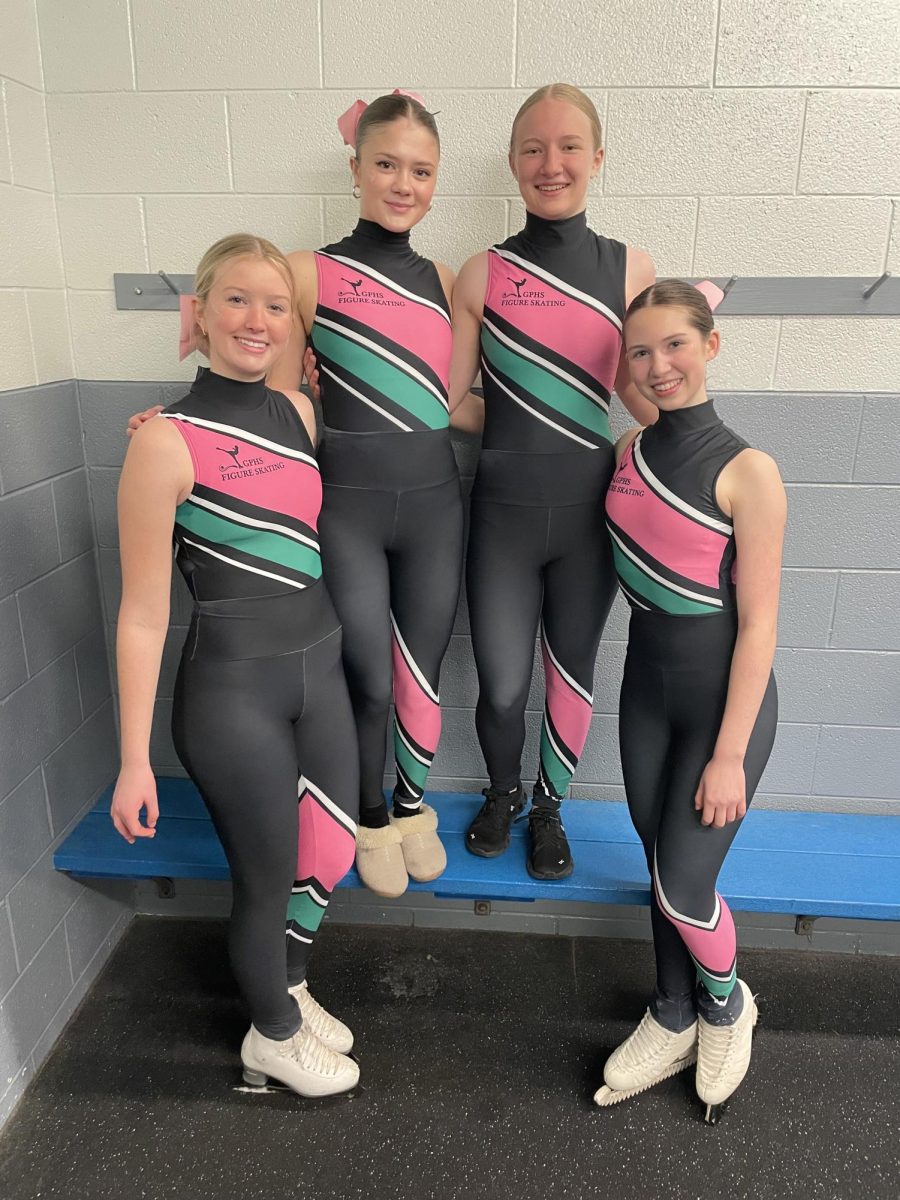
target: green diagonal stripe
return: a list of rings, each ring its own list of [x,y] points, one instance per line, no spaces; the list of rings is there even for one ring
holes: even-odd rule
[[[194,504],[189,499],[177,507],[176,518],[179,525],[226,550],[231,547],[265,561],[283,566],[316,579],[321,575],[321,560],[317,551],[291,538],[273,531],[255,529],[221,516]]]
[[[727,980],[723,980],[709,975],[694,957],[694,962],[700,981],[711,994],[721,999],[729,996],[736,983],[736,964]]]
[[[394,735],[394,747],[396,760],[412,783],[424,790],[429,770],[428,766],[420,762],[417,758],[413,757],[399,735],[395,726]]]
[[[645,574],[634,562],[623,553],[617,544],[613,540],[613,551],[616,571],[632,591],[652,602],[667,612],[678,615],[693,615],[721,612],[718,606],[694,601],[665,587]]]
[[[358,343],[315,323],[313,327],[314,348],[367,383],[371,387],[403,408],[432,429],[447,428],[449,419],[447,411],[436,397],[403,371]]]
[[[604,410],[551,372],[516,353],[496,338],[483,325],[482,330],[482,345],[488,361],[506,376],[513,380],[529,393],[577,424],[609,440],[610,436],[608,417]]]
[[[542,721],[540,748],[540,758],[544,773],[551,785],[556,795],[563,796],[568,788],[571,778],[571,773],[568,768],[557,755],[547,733],[546,722]]]
[[[287,917],[302,928],[311,933],[315,933],[319,927],[325,912],[324,908],[311,899],[307,893],[299,893],[290,897],[287,908]]]

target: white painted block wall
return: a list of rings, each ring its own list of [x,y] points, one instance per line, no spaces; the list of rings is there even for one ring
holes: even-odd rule
[[[354,221],[346,159],[333,122],[350,101],[401,85],[419,88],[439,115],[445,152],[435,210],[414,233],[421,251],[454,264],[518,227],[522,210],[505,161],[507,132],[518,103],[537,85],[568,79],[590,90],[604,120],[608,158],[588,211],[598,228],[649,249],[665,274],[872,275],[900,268],[900,7],[895,0],[640,0],[569,0],[563,21],[555,0],[394,0],[390,6],[346,0],[256,0],[194,0],[188,11],[176,0],[5,0],[0,75],[0,390],[66,377],[155,381],[188,376],[194,364],[175,365],[175,315],[116,313],[111,299],[113,271],[191,271],[205,244],[238,227],[253,228],[287,249],[313,246],[344,233]],[[714,383],[730,390],[895,391],[899,322],[887,320],[813,321],[762,319],[725,322],[726,343]]]

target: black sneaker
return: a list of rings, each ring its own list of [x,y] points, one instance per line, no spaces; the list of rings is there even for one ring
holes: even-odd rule
[[[528,815],[528,823],[531,848],[527,863],[528,872],[534,879],[563,879],[572,874],[574,864],[559,811],[550,807],[533,805]]]
[[[510,826],[518,814],[522,812],[526,796],[520,785],[513,793],[498,792],[491,788],[484,789],[482,793],[486,798],[481,808],[467,830],[465,841],[467,849],[475,855],[488,858],[497,857],[508,848],[510,837]]]

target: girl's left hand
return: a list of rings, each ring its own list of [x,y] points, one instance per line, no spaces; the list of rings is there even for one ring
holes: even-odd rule
[[[695,798],[695,809],[701,813],[701,824],[721,828],[729,823],[742,818],[746,815],[746,783],[742,759],[721,760],[714,757],[705,766]]]

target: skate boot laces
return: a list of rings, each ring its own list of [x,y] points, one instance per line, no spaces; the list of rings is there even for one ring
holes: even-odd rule
[[[316,999],[312,996],[305,982],[290,990],[298,1002],[304,1026],[309,1027],[316,1037],[327,1042],[346,1036],[350,1033],[345,1026],[323,1008]]]
[[[306,1070],[323,1077],[335,1077],[344,1065],[339,1055],[332,1051],[318,1039],[312,1030],[303,1025],[297,1032],[278,1052],[280,1056],[290,1058]]]
[[[657,1061],[663,1062],[671,1058],[673,1041],[682,1035],[672,1033],[657,1022],[648,1009],[636,1029],[615,1053],[622,1065],[633,1068],[646,1066]]]

